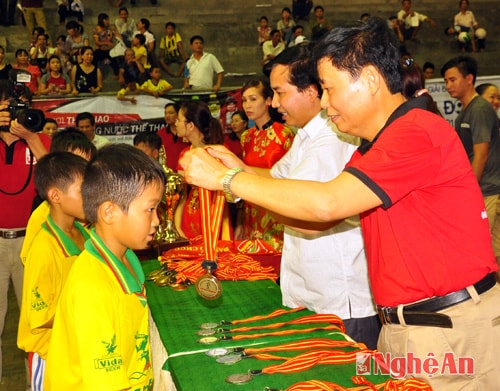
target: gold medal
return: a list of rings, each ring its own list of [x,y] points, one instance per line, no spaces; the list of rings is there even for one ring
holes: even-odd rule
[[[221,296],[222,292],[222,286],[220,282],[211,272],[211,270],[215,270],[217,266],[216,262],[204,260],[202,263],[203,268],[207,269],[207,273],[199,278],[194,285],[199,296],[207,300],[216,300]]]
[[[198,342],[204,344],[211,344],[219,341],[219,338],[215,336],[206,336],[199,339]]]

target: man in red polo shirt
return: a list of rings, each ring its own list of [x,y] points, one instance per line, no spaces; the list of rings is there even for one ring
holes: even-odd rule
[[[395,36],[382,19],[372,17],[368,22],[353,26],[334,28],[317,43],[313,51],[323,91],[322,105],[339,130],[362,138],[364,142],[341,174],[330,182],[295,181],[266,178],[226,167],[214,158],[224,161],[225,155],[214,148],[192,150],[182,160],[187,182],[214,190],[223,190],[229,199],[239,197],[282,215],[305,221],[332,222],[360,212],[372,290],[383,325],[378,344],[379,350],[407,360],[407,376],[423,377],[436,390],[480,389],[493,391],[500,383],[500,361],[495,357],[500,348],[500,289],[493,274],[498,268],[492,248],[486,211],[480,190],[459,138],[453,128],[442,118],[425,110],[426,102],[421,97],[406,101],[402,93],[399,45]],[[423,368],[416,365],[430,358],[432,362]],[[458,366],[466,361],[469,367]]]
[[[35,191],[33,180],[33,166],[37,159],[46,154],[50,146],[50,138],[44,134],[31,132],[15,120],[11,122],[11,117],[9,111],[4,111],[8,106],[8,102],[10,91],[8,84],[1,82],[0,87],[0,137],[0,203],[1,207],[0,218],[0,334],[3,333],[4,324],[8,303],[7,296],[10,280],[12,281],[18,303],[21,303],[23,276],[23,267],[20,257],[20,253],[24,238],[26,226],[31,212]],[[1,350],[0,352],[0,380],[1,378]],[[31,96],[28,90],[24,95]]]

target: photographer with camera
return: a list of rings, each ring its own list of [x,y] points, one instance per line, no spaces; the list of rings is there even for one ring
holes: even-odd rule
[[[24,238],[26,226],[31,212],[35,191],[33,180],[34,165],[38,159],[46,154],[50,146],[50,139],[47,135],[38,133],[43,125],[44,116],[42,111],[29,109],[31,93],[22,81],[24,71],[12,70],[8,81],[0,80],[0,203],[1,207],[0,220],[0,336],[3,332],[8,303],[8,292],[10,279],[12,281],[19,306],[21,302],[23,275],[23,267],[20,257],[20,253]],[[1,377],[1,349],[0,351],[0,381]]]

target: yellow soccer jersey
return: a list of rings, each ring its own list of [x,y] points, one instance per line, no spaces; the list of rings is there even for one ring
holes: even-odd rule
[[[105,246],[101,239],[91,230],[91,239],[86,242],[85,249],[74,263],[60,298],[54,324],[47,362],[45,377],[45,388],[49,391],[77,391],[82,390],[103,391],[129,389],[133,391],[144,391],[152,389],[153,377],[151,362],[148,323],[148,309],[144,287],[145,278],[139,261],[131,250],[127,251],[126,256],[135,273],[137,280],[132,274]]]
[[[142,84],[141,89],[146,90],[153,92],[157,92],[161,93],[165,90],[167,90],[171,88],[171,84],[167,81],[161,78],[156,86],[151,80],[148,80]]]
[[[25,264],[27,255],[32,242],[37,233],[40,231],[42,224],[46,221],[50,211],[50,207],[47,201],[43,201],[32,213],[29,219],[26,229],[26,234],[23,243],[20,256],[23,264]]]
[[[81,251],[67,235],[56,226],[49,214],[46,222],[42,224],[38,234],[34,237],[26,258],[23,285],[23,291],[17,341],[19,348],[27,352],[36,352],[44,359],[46,359],[53,321],[59,296],[71,267]],[[75,226],[81,231],[86,240],[90,235],[81,224],[75,221]]]

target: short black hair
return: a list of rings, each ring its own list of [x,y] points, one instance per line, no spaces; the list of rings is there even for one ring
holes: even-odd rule
[[[161,149],[162,144],[162,140],[161,138],[156,132],[152,131],[147,131],[145,132],[141,132],[135,135],[133,141],[134,146],[136,146],[142,143],[154,149],[159,150]]]
[[[38,193],[42,199],[47,200],[47,194],[50,188],[56,187],[65,192],[78,178],[83,178],[87,164],[86,160],[80,156],[66,151],[58,151],[47,154],[37,161],[34,172],[34,183]]]
[[[51,143],[50,152],[63,151],[71,152],[80,151],[86,154],[91,158],[95,157],[96,151],[96,147],[88,138],[85,134],[80,131],[75,127],[68,127],[53,135]]]
[[[75,119],[75,123],[78,127],[78,123],[82,120],[89,119],[91,123],[91,125],[95,125],[95,118],[92,113],[88,112],[84,112],[77,114],[77,115]]]
[[[145,18],[141,18],[140,21],[140,22],[145,25],[143,26],[147,29],[145,30],[148,30],[150,26],[150,22],[149,20]]]
[[[202,36],[200,35],[195,35],[190,38],[190,44],[194,44],[192,43],[196,40],[200,40],[204,45],[204,40]]]
[[[164,186],[166,182],[166,175],[160,164],[132,145],[120,143],[110,143],[99,149],[94,159],[89,163],[85,172],[82,188],[82,194],[85,216],[90,223],[97,223],[97,210],[104,202],[109,201],[117,205],[124,213],[128,212],[131,202],[141,195],[147,186],[154,184]]]
[[[274,59],[270,63],[271,66],[270,71],[276,65],[284,65],[289,67],[289,83],[296,86],[299,91],[303,91],[309,86],[314,85],[317,89],[321,97],[322,91],[317,72],[316,64],[311,59],[311,52],[312,44],[305,45],[297,45],[287,49],[281,53]]]
[[[174,22],[170,21],[168,21],[165,25],[165,29],[170,26],[171,27],[174,29],[176,29],[176,24]]]
[[[469,56],[461,55],[451,59],[445,63],[441,69],[441,77],[445,75],[446,71],[454,67],[456,67],[462,75],[464,78],[469,74],[473,75],[473,83],[475,83],[476,78],[478,69],[478,65],[476,60]]]
[[[335,27],[321,38],[314,47],[312,58],[316,63],[324,59],[330,60],[333,66],[339,70],[348,72],[354,80],[358,79],[363,68],[369,65],[374,66],[385,81],[389,90],[392,94],[401,92],[402,86],[399,43],[396,36],[385,20],[378,17],[372,17],[366,22],[357,21],[353,23]]]
[[[146,41],[146,39],[144,35],[145,34],[139,33],[137,34],[135,34],[134,37],[138,39],[141,45],[144,45]]]

